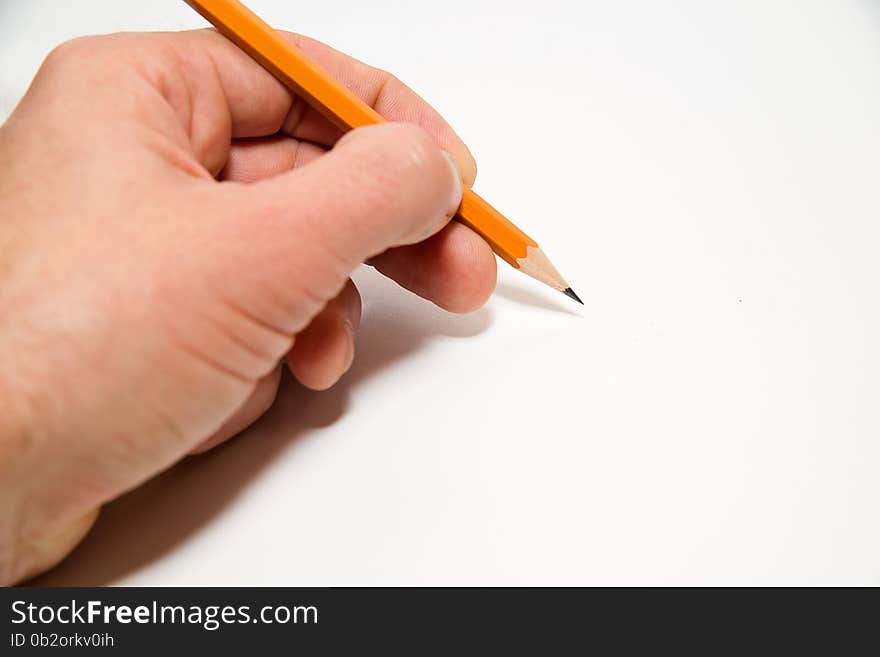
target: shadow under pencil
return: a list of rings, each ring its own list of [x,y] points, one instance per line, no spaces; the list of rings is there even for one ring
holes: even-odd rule
[[[553,294],[542,288],[533,289],[527,286],[528,282],[522,286],[500,281],[496,287],[495,294],[503,299],[519,304],[550,311],[562,313],[582,318],[582,314],[571,308],[569,302],[559,299]]]

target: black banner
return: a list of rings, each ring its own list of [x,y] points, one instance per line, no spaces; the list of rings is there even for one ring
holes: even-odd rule
[[[878,590],[618,589],[505,589],[221,588],[10,588],[0,590],[4,633],[0,641],[0,655],[55,650],[128,655],[217,651],[221,654],[258,649],[284,650],[284,654],[339,654],[370,649],[370,654],[419,654],[439,649],[456,654],[487,651],[493,654],[505,646],[542,654],[562,654],[602,647],[602,651],[623,654],[654,648],[696,648],[711,652],[722,648],[762,652],[772,649],[788,653],[797,644],[842,654],[877,650]]]

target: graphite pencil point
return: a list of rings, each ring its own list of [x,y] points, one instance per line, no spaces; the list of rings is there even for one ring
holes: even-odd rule
[[[563,292],[565,295],[571,298],[582,305],[584,305],[584,303],[572,289],[569,287],[563,290]]]

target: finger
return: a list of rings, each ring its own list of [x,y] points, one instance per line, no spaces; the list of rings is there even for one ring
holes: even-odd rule
[[[325,148],[317,145],[283,136],[273,136],[264,138],[242,139],[233,141],[226,164],[218,176],[219,179],[240,182],[253,182],[274,176],[307,164],[326,152]]]
[[[239,433],[261,417],[272,405],[276,396],[281,376],[281,368],[277,367],[273,372],[258,381],[251,395],[237,411],[211,436],[191,450],[190,454],[198,454],[209,450]]]
[[[385,275],[393,279],[405,288],[431,301],[448,311],[462,313],[474,311],[484,305],[494,289],[497,276],[495,256],[486,242],[463,224],[452,222],[437,234],[422,242],[389,250],[371,259],[369,263]]]
[[[391,249],[373,258],[369,263],[407,289],[452,312],[469,312],[483,306],[494,288],[496,277],[496,261],[488,245],[468,228],[456,222],[452,222],[436,235],[418,244]],[[235,140],[227,166],[221,173],[221,179],[243,182],[254,182],[307,164],[326,152],[323,147],[282,136],[265,138]]]
[[[314,390],[324,390],[333,385],[350,367],[353,361],[355,349],[355,337],[361,316],[361,298],[354,284],[350,279],[338,296],[332,299],[318,315],[312,319],[309,325],[297,335],[293,347],[286,357],[286,361],[292,372],[303,385]]]
[[[233,232],[221,238],[221,227],[214,219],[207,225],[215,251],[204,261],[216,268],[227,289],[235,285],[235,298],[272,304],[249,309],[285,333],[298,333],[329,299],[337,295],[357,265],[393,246],[420,241],[443,228],[458,208],[462,189],[460,176],[448,157],[438,149],[428,135],[415,126],[389,123],[351,131],[335,148],[306,167],[248,185],[227,186],[223,197],[224,213],[235,219],[221,226]]]
[[[139,72],[143,69],[176,111],[181,125],[187,129],[193,150],[209,170],[214,171],[218,154],[228,147],[230,138],[262,137],[274,134],[283,129],[291,136],[331,146],[337,141],[341,133],[273,77],[249,56],[220,34],[211,29],[148,37],[154,40],[163,39],[163,49],[151,48],[160,51],[137,63]],[[390,121],[415,123],[428,133],[440,148],[452,154],[466,184],[472,185],[476,175],[476,165],[468,149],[442,117],[414,92],[388,73],[369,66],[312,39],[289,33],[283,33],[292,43]],[[127,43],[120,50],[120,56],[136,56],[141,50]]]
[[[314,61],[389,121],[412,123],[418,125],[430,135],[442,150],[449,152],[455,159],[465,183],[470,186],[474,183],[477,171],[476,163],[472,155],[463,142],[440,114],[415,92],[391,74],[366,64],[313,39],[292,33],[283,34]],[[340,138],[342,132],[318,112],[304,103],[294,103],[283,124],[282,130],[294,137],[330,146]]]
[[[436,235],[418,244],[390,249],[372,259],[369,263],[407,289],[452,312],[469,312],[483,306],[494,288],[496,277],[496,261],[488,245],[468,228],[456,222],[452,222]],[[227,165],[220,175],[221,179],[243,182],[254,182],[307,164],[326,152],[322,147],[283,136],[235,141]]]

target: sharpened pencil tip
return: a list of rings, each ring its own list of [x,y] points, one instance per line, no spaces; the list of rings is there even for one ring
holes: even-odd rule
[[[579,298],[577,294],[569,287],[562,291],[567,296],[571,298],[582,305],[584,305],[583,301]]]

